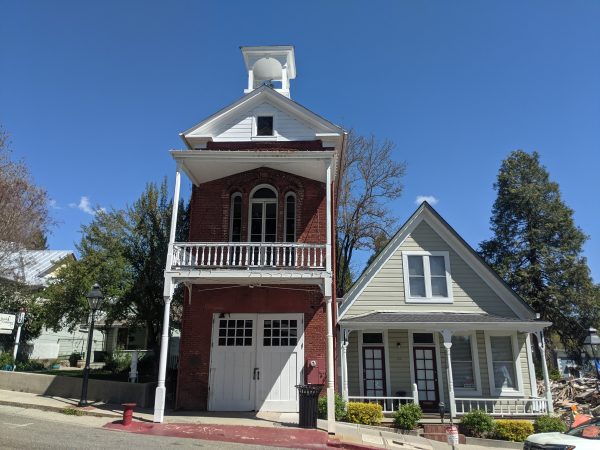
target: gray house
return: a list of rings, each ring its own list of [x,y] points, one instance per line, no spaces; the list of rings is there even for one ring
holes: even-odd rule
[[[536,320],[536,313],[499,278],[496,274],[429,204],[423,203],[363,273],[341,301],[338,311],[340,370],[343,397],[352,401],[379,402],[388,412],[405,402],[418,402],[425,411],[437,411],[441,401],[454,416],[476,409],[483,409],[494,415],[509,416],[528,416],[552,412],[551,396],[538,396],[531,348],[534,342],[544,351],[542,332],[550,323]],[[548,376],[544,360],[543,367],[547,384]]]

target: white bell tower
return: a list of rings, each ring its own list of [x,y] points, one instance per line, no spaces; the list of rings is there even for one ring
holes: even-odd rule
[[[264,84],[272,85],[276,91],[289,98],[290,96],[290,80],[296,78],[296,70],[294,52],[293,46],[242,46],[241,49],[248,74],[248,86],[243,93],[248,93]]]

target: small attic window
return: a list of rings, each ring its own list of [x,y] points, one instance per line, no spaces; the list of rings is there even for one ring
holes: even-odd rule
[[[273,136],[273,116],[258,116],[256,122],[256,136]]]

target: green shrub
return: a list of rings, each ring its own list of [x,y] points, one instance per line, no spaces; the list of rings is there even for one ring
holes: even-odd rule
[[[14,361],[11,353],[7,352],[4,352],[0,353],[0,369],[10,366],[12,367]]]
[[[348,402],[347,407],[345,420],[348,422],[366,425],[376,425],[380,423],[383,417],[382,406],[377,403],[370,403]]]
[[[497,439],[518,442],[523,442],[530,435],[534,433],[534,428],[532,422],[525,420],[495,420],[494,437]]]
[[[341,396],[336,392],[334,397],[335,401],[335,420],[340,421],[344,420],[346,413],[346,403]],[[327,419],[327,396],[321,396],[318,400],[318,417],[321,419]]]
[[[16,361],[16,371],[25,372],[38,371],[42,370],[46,370],[45,366],[42,362],[35,360],[30,360],[26,361]]]
[[[544,416],[540,416],[535,420],[534,425],[534,429],[536,433],[559,432],[565,432],[567,429],[567,427],[560,417]]]
[[[81,359],[81,353],[77,352],[73,352],[69,357],[69,361],[70,367],[76,367],[77,365],[77,361]]]
[[[123,352],[122,349],[116,349],[113,353],[108,355],[106,359],[105,365],[105,369],[115,374],[129,372],[130,368],[131,360],[131,354],[127,352]]]
[[[559,381],[563,379],[563,377],[561,374],[557,369],[554,368],[549,371],[549,379],[553,381]]]
[[[419,422],[422,417],[422,411],[421,407],[417,404],[413,403],[407,403],[400,406],[394,414],[394,423],[395,427],[404,430],[412,430],[417,427]]]
[[[494,419],[488,414],[485,411],[476,409],[462,416],[461,421],[459,426],[461,433],[467,436],[481,438],[486,436],[494,431]]]

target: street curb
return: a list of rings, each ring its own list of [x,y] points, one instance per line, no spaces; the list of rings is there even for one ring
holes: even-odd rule
[[[380,450],[380,448],[361,444],[351,443],[343,441],[333,440],[327,440],[327,447],[344,449],[347,450]]]
[[[0,400],[0,405],[17,407],[29,409],[34,409],[53,412],[64,413],[64,409],[72,409],[77,411],[81,413],[80,415],[84,416],[102,417],[116,419],[118,419],[122,416],[112,413],[106,413],[91,411],[86,410],[74,405],[70,405],[63,407],[52,406],[48,405],[44,405],[29,403],[13,402],[4,400]]]

